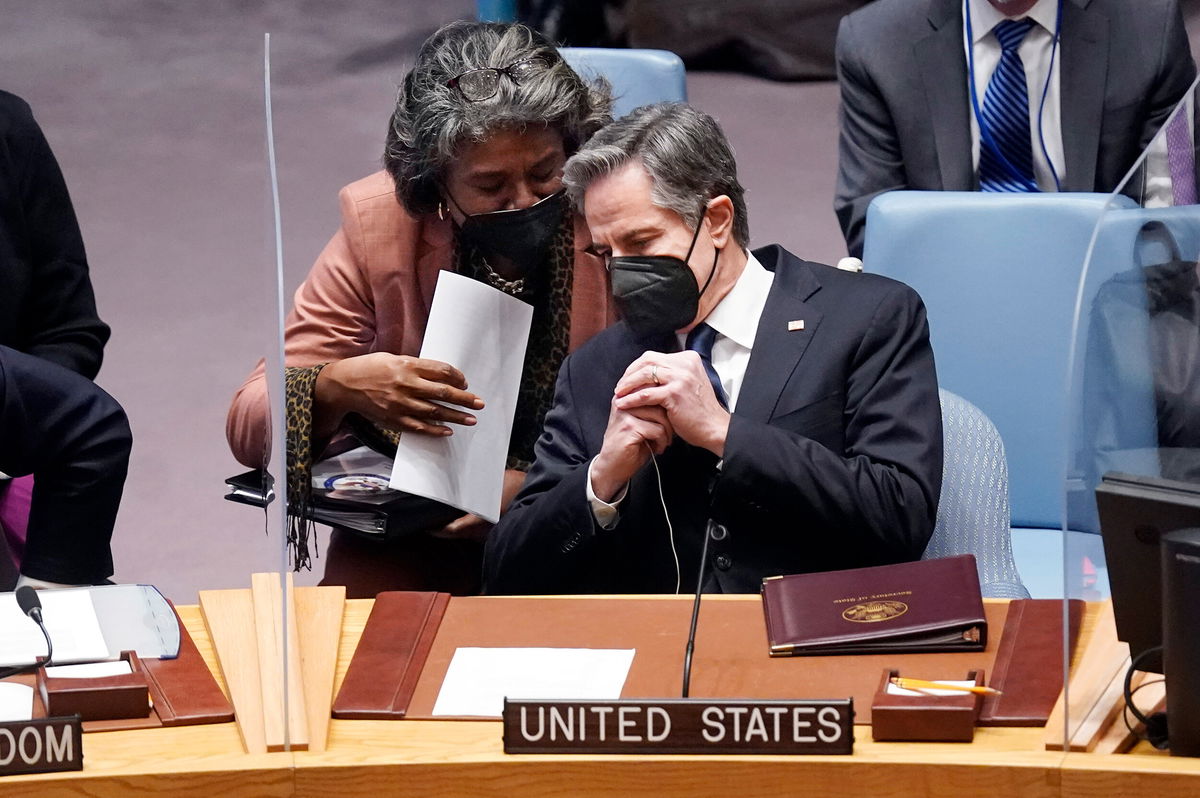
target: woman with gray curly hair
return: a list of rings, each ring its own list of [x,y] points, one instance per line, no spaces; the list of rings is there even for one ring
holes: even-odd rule
[[[473,395],[455,365],[418,357],[438,272],[447,268],[485,282],[533,305],[534,311],[505,476],[505,505],[523,482],[563,358],[612,320],[604,263],[587,251],[591,242],[585,223],[570,208],[560,183],[564,161],[610,117],[611,97],[607,82],[584,82],[541,35],[521,25],[457,22],[442,27],[425,42],[401,87],[388,129],[383,170],[347,186],[340,193],[342,224],[299,289],[285,328],[289,505],[297,509],[308,499],[311,465],[330,441],[347,432],[391,455],[399,432],[452,435],[452,425],[470,425],[487,398]],[[350,596],[371,596],[383,589],[478,591],[482,539],[490,527],[475,516],[461,516],[435,532],[380,543],[336,528],[327,551],[324,584],[346,584]],[[238,461],[258,467],[268,439],[265,383],[261,364],[236,394],[228,416],[227,437]],[[298,567],[308,562],[308,528],[294,518],[288,533]]]

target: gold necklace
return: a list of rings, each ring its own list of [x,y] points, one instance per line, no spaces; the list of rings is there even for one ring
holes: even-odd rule
[[[508,280],[503,277],[494,270],[485,258],[481,258],[482,263],[486,272],[486,276],[488,283],[502,292],[515,296],[524,291],[525,285],[525,280],[523,277],[515,280]]]

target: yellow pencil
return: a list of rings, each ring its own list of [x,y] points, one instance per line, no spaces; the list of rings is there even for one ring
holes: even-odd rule
[[[1001,691],[985,686],[980,685],[964,686],[903,677],[895,677],[890,680],[899,687],[906,689],[919,690],[937,689],[944,690],[950,690],[982,694],[1000,695]]]

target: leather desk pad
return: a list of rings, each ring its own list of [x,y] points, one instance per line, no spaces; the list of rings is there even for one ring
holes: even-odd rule
[[[409,706],[407,718],[428,720],[455,649],[459,646],[633,648],[637,651],[621,696],[625,698],[667,698],[680,696],[683,657],[692,603],[691,597],[623,597],[619,598],[541,597],[456,597],[450,601]],[[893,668],[916,678],[961,678],[973,668],[991,673],[1010,604],[985,602],[989,627],[995,631],[983,652],[770,658],[760,598],[756,596],[743,599],[713,597],[702,602],[691,679],[691,696],[699,698],[854,698],[857,724],[869,724],[872,699],[884,668]],[[1045,717],[1030,720],[1027,725],[1043,725]],[[1046,718],[1053,706],[1044,708]]]

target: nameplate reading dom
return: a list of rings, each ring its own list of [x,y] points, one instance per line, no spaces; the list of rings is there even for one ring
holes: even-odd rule
[[[0,723],[0,775],[82,770],[82,730],[79,715],[68,717],[54,717],[31,720]]]
[[[749,701],[690,699],[601,701],[591,700],[567,701],[505,700],[503,716],[505,753],[760,754],[852,754],[853,742],[853,699],[823,700],[755,700]]]

